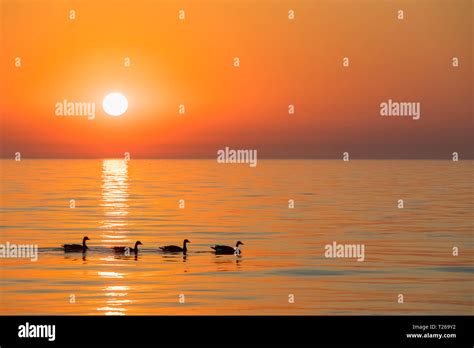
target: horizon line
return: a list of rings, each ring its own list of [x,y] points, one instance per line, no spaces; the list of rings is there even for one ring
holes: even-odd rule
[[[122,157],[22,157],[21,160],[126,160]],[[443,158],[439,157],[407,158],[394,157],[392,158],[366,157],[358,157],[356,158],[350,158],[346,161],[363,160],[380,160],[378,161],[386,160],[440,160],[453,161],[453,159],[449,157]],[[217,160],[216,157],[141,157],[133,157],[126,161],[139,160]],[[263,157],[258,160],[336,160],[345,161],[341,158],[327,157],[290,157],[292,158],[284,157]],[[11,160],[16,161],[14,157],[0,157],[0,160]],[[460,158],[456,161],[473,160],[474,158],[470,157]],[[230,163],[233,164],[243,164],[241,163]]]

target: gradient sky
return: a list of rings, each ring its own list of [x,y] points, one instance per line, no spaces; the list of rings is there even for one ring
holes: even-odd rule
[[[23,157],[120,157],[130,151],[132,158],[149,157],[215,158],[217,150],[224,147],[257,149],[259,158],[341,158],[341,153],[348,150],[353,158],[450,158],[452,152],[458,151],[461,158],[473,158],[472,77],[472,1],[336,1],[208,0],[198,1],[48,1],[0,0],[1,42],[0,73],[1,157],[13,158],[15,152],[20,151]],[[407,118],[384,118],[379,115],[379,104],[388,100],[421,102],[421,118],[417,121]],[[96,119],[55,116],[55,103],[63,100],[96,102]],[[119,118],[108,117],[101,108],[102,98],[111,91],[120,91],[129,99],[129,110]],[[70,8],[78,13],[75,21],[67,19]],[[22,68],[14,67],[14,57],[22,57]],[[233,59],[236,55],[241,61],[241,68],[233,68]],[[454,69],[451,64],[452,57],[458,57],[461,65]],[[295,10],[296,20],[288,21],[288,9]],[[178,104],[185,104],[186,115],[178,115]],[[288,104],[295,104],[296,115],[288,115]],[[130,57],[132,67],[123,67],[123,57]],[[178,19],[179,9],[186,10],[185,22]],[[397,20],[398,9],[405,10],[405,20]],[[350,57],[350,68],[343,68],[342,58]]]

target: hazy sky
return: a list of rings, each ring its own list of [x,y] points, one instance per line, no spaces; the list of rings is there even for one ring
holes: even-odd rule
[[[461,158],[473,158],[472,77],[472,30],[473,2],[452,0],[436,1],[312,1],[241,0],[199,1],[46,1],[0,0],[1,42],[0,72],[1,156],[13,158],[16,151],[24,157],[121,157],[126,151],[133,157],[216,157],[216,151],[225,147],[257,149],[259,157],[317,158],[339,158],[345,150],[354,158],[450,158],[453,151],[459,152]],[[421,118],[380,116],[380,103],[388,100],[420,103]],[[96,118],[55,116],[55,104],[66,100],[73,102],[96,102]],[[127,97],[130,109],[122,116],[114,118],[105,114],[101,106],[103,98],[111,91],[119,91]],[[459,67],[452,67],[452,57],[459,57]],[[185,10],[185,21],[178,19],[179,9]],[[130,57],[131,67],[124,67],[124,57]],[[233,67],[234,57],[240,57],[240,67]],[[288,115],[289,104],[295,105],[295,114]],[[295,10],[295,19],[288,19],[288,10]],[[185,115],[179,115],[179,104],[185,105]],[[76,10],[76,19],[69,20],[70,10]],[[404,10],[404,20],[398,20],[398,10]],[[349,57],[349,67],[343,67],[343,57]],[[15,66],[15,57],[21,57],[21,67]]]

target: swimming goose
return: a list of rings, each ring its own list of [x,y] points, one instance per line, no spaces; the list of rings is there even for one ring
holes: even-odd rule
[[[183,246],[182,248],[178,246],[174,245],[170,245],[161,247],[159,248],[164,252],[171,252],[169,253],[177,252],[181,252],[185,253],[187,252],[187,248],[186,244],[188,243],[192,243],[187,239],[186,238],[183,242]]]
[[[129,247],[113,247],[114,252],[119,253],[124,253],[128,250],[131,254],[132,252],[136,254],[138,253],[138,245],[143,245],[140,241],[136,241],[135,245],[133,248]]]
[[[80,244],[65,244],[61,246],[63,247],[65,252],[85,252],[88,248],[85,241],[90,240],[86,235],[83,239],[82,245]]]
[[[217,245],[210,247],[215,250],[216,254],[233,254],[240,255],[240,250],[239,246],[241,245],[245,245],[240,241],[238,241],[235,248],[233,247],[222,245]]]

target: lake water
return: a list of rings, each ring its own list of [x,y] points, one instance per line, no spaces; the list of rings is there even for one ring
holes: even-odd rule
[[[256,169],[244,164],[219,164],[214,160],[70,160],[0,160],[0,243],[38,244],[39,260],[0,258],[0,314],[160,315],[164,314],[295,315],[412,314],[473,314],[473,161],[411,161],[260,160]],[[365,244],[365,258],[361,263],[353,258],[325,258],[325,245],[334,243]],[[241,256],[213,254],[210,246],[214,244],[234,245],[238,239],[244,243]],[[169,255],[158,252],[159,245],[180,244],[185,237],[191,241],[188,254]],[[143,245],[137,257],[118,256],[110,251],[111,246],[132,245],[139,239]],[[60,247],[63,243],[80,243],[86,234],[90,239],[87,254],[65,254]],[[404,199],[404,209],[398,209],[398,199]],[[459,248],[459,256],[453,256],[453,247]],[[398,294],[403,294],[404,303],[398,303]],[[294,209],[289,208],[289,199],[294,200]],[[185,207],[178,207],[183,198]],[[75,208],[69,206],[74,198]]]

